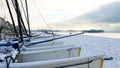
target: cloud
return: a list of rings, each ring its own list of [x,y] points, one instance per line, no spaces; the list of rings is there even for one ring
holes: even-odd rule
[[[75,18],[74,19],[78,20],[76,19],[81,20],[86,20],[94,22],[98,22],[107,23],[120,23],[120,0],[119,2],[109,3],[111,4],[104,5],[100,7],[96,10],[92,10],[92,11],[82,15]]]

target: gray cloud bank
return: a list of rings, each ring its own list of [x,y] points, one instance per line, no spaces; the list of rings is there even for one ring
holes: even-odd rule
[[[74,19],[88,20],[95,22],[109,23],[120,23],[120,1],[118,2],[111,3],[103,6],[102,6],[96,10],[94,10],[92,11],[77,17]]]
[[[120,32],[119,28],[120,30],[120,1],[111,3],[101,6],[98,8],[82,15],[72,18],[62,21],[64,22],[59,22],[62,24],[51,24],[52,26],[58,28],[58,26],[61,30],[62,28],[65,29],[69,29],[67,28],[72,29],[78,29],[82,30],[89,29],[102,29],[106,31],[116,31]]]

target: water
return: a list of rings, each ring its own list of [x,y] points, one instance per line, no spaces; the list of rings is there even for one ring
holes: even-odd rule
[[[112,33],[108,33],[102,32],[104,33],[85,33],[82,35],[88,35],[93,36],[104,37],[111,38],[115,38],[120,39],[120,33],[118,33],[112,32],[114,33],[110,32]],[[75,34],[80,32],[59,32],[56,34]]]
[[[115,38],[120,39],[120,33],[85,33],[84,35],[97,36],[102,37]]]

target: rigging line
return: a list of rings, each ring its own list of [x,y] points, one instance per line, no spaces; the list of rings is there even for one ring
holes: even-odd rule
[[[42,12],[40,11],[35,2],[34,0],[33,2],[36,7],[37,10],[38,8],[38,11],[44,22],[50,30],[52,30],[53,38],[54,40],[55,38],[55,36],[53,30],[51,28],[47,23],[47,22],[43,16]],[[40,3],[41,3],[41,2],[40,1]],[[54,42],[54,41],[53,40],[53,42]]]
[[[20,0],[21,6],[23,10],[24,15],[27,22],[27,18],[25,10],[23,4],[22,0]]]
[[[42,0],[38,0],[40,4],[41,3],[40,5],[41,5],[41,7],[43,11],[44,16],[47,19],[46,15],[47,16],[45,12],[46,9],[42,3]],[[54,31],[52,30],[52,33],[53,33],[53,38],[55,38]],[[55,27],[54,27],[55,30]],[[42,4],[42,5],[41,4]],[[54,41],[53,41],[54,42]]]
[[[46,18],[47,19],[45,11],[43,10],[46,10],[42,8],[44,7],[43,4],[42,5],[40,4],[43,11],[45,19]],[[54,31],[51,31],[53,36],[53,38],[55,38]],[[37,0],[40,2],[38,3],[42,3],[41,0]],[[55,42],[54,40],[53,43]],[[52,30],[52,29],[51,28],[51,30]]]
[[[40,3],[42,3],[40,5],[42,9],[41,9],[43,12],[44,17],[46,20],[47,21],[48,20],[46,16],[47,16],[45,12],[45,10],[41,0],[36,0]]]
[[[37,10],[38,8],[38,11],[45,24],[46,24],[49,29],[51,29],[51,28],[47,23],[47,22],[44,18],[42,13],[37,6],[34,0],[32,0],[34,4],[36,7]]]
[[[20,0],[21,6],[21,7],[23,10],[24,15],[27,23],[28,25],[28,18],[26,14],[28,12],[25,12],[25,11],[22,0]],[[25,29],[24,24],[22,24],[24,29]],[[22,13],[22,10],[21,11]],[[21,21],[22,21],[22,20],[21,19]],[[29,29],[29,28],[28,27],[28,29]],[[26,31],[25,30],[25,32],[26,32]],[[30,32],[29,31],[29,33],[30,33]]]
[[[13,0],[11,0],[13,5],[13,7],[15,10],[16,12],[16,8],[15,3]]]
[[[19,4],[18,2],[18,7],[19,11],[18,11],[20,15],[21,22],[22,26],[22,29],[28,36],[27,32],[23,19],[21,13],[19,5]]]

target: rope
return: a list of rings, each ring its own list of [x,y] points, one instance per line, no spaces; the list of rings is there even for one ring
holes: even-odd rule
[[[12,56],[6,56],[5,58],[6,60],[7,68],[11,68],[9,66],[12,59],[12,63],[16,62],[15,61]],[[10,58],[9,60],[8,62],[8,58]]]

